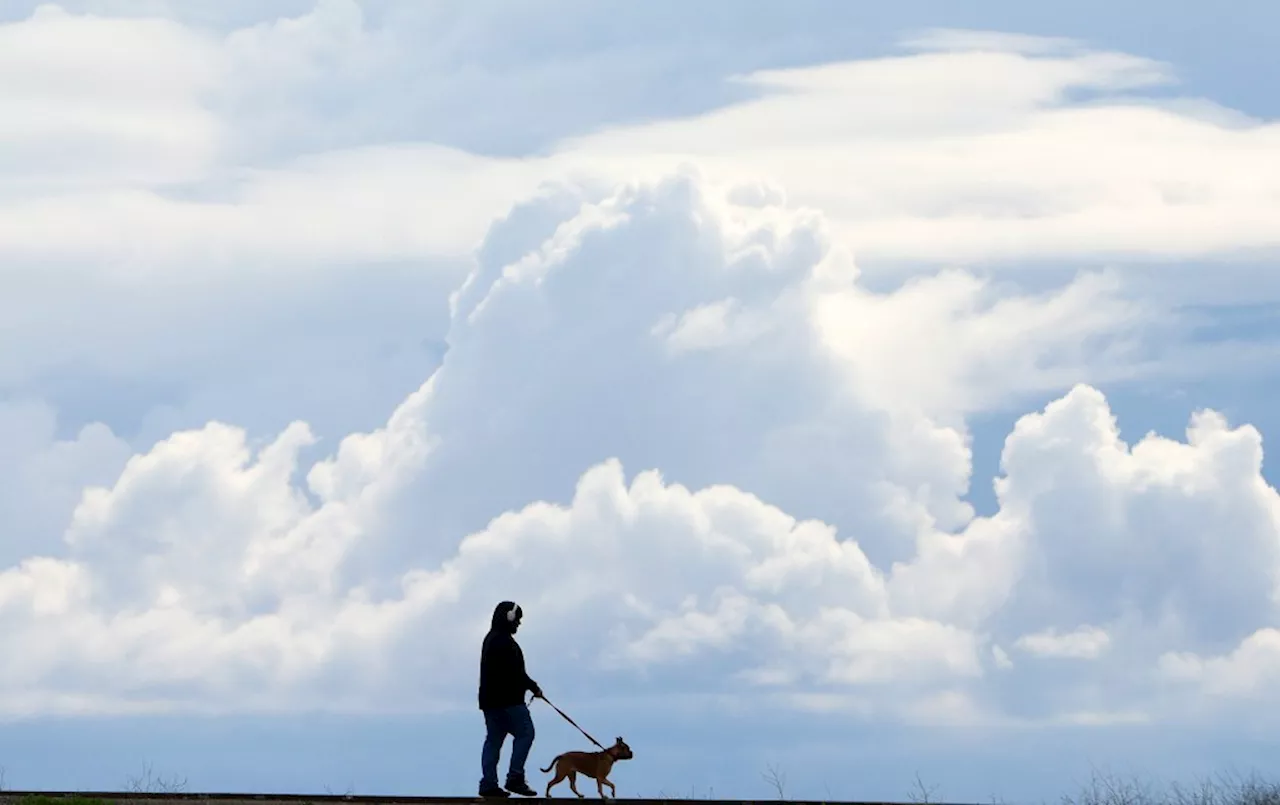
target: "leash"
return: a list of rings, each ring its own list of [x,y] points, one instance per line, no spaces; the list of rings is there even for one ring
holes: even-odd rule
[[[602,750],[606,748],[596,740],[559,708],[544,697],[535,696],[534,698],[540,698],[545,702],[569,723],[577,729],[594,744]]]

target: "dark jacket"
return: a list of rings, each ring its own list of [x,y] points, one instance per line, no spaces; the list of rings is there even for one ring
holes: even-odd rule
[[[507,613],[517,606],[512,602],[504,601],[497,605],[492,616],[490,629],[483,640],[480,667],[479,694],[478,698],[480,710],[509,707],[524,704],[526,691],[538,693],[541,689],[526,673],[523,652],[514,639],[514,627],[507,617]]]

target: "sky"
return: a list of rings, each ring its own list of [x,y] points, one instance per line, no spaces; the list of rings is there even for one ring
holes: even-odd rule
[[[603,742],[623,735],[636,754],[612,774],[619,796],[773,797],[766,772],[779,772],[788,798],[907,800],[919,788],[947,802],[1055,802],[1100,772],[1164,783],[1234,772],[1280,777],[1280,497],[1266,451],[1280,427],[1280,102],[1266,79],[1280,69],[1280,6],[1268,1],[1033,4],[1011,1],[530,3],[427,0],[85,0],[58,4],[0,0],[0,772],[8,789],[120,789],[145,773],[201,791],[472,795],[484,724],[475,702],[479,646],[496,602],[515,599],[527,613],[518,640],[545,695]],[[530,782],[554,755],[590,744],[538,701]]]

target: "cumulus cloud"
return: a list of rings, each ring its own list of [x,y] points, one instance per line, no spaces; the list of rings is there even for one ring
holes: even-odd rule
[[[1083,384],[1018,423],[1006,442],[995,514],[977,518],[964,499],[972,466],[960,399],[972,366],[943,376],[935,400],[879,393],[890,379],[865,372],[865,356],[906,342],[941,309],[958,333],[984,318],[1009,336],[984,342],[988,365],[1023,373],[1016,356],[1028,340],[1057,369],[1086,374],[1100,335],[1129,332],[1131,307],[1088,277],[1057,293],[975,310],[973,279],[949,274],[889,293],[863,289],[856,264],[819,214],[778,204],[780,192],[744,193],[686,171],[649,184],[547,188],[493,228],[454,299],[445,362],[375,430],[350,434],[321,461],[302,460],[316,435],[299,421],[264,442],[220,421],[176,433],[122,462],[70,476],[83,485],[57,549],[27,552],[0,575],[0,614],[12,649],[0,671],[0,701],[15,710],[470,708],[476,645],[494,601],[511,596],[530,612],[523,639],[534,673],[549,691],[770,695],[905,719],[1092,718],[1158,704],[1124,686],[1124,679],[1183,686],[1210,665],[1182,654],[1233,650],[1272,617],[1280,502],[1260,475],[1261,435],[1208,412],[1196,416],[1184,442],[1150,436],[1131,447],[1121,440],[1103,394]],[[833,325],[851,293],[847,316],[895,305],[921,315],[883,316],[874,338]],[[1078,329],[1023,310],[1081,307]],[[1058,670],[1038,668],[1034,656],[1058,653]],[[1060,663],[1063,655],[1096,654],[1091,663]],[[980,350],[960,350],[948,360],[978,361]],[[100,428],[80,437],[114,445]]]
[[[3,530],[3,539],[0,543],[0,561],[7,565],[15,564],[31,555],[55,549],[70,522],[70,514],[85,487],[109,483],[119,474],[131,452],[128,445],[114,436],[106,426],[96,423],[84,426],[71,438],[59,438],[57,416],[48,405],[30,400],[0,400],[0,444],[4,445],[0,464],[0,526]]]
[[[12,713],[156,710],[470,708],[474,649],[494,600],[514,596],[530,613],[524,639],[536,674],[549,691],[768,695],[788,704],[918,720],[1053,719],[1085,724],[1155,717],[1268,692],[1276,655],[1278,499],[1261,475],[1262,435],[1208,410],[1194,416],[1184,439],[1123,440],[1099,385],[1149,367],[1170,346],[1168,311],[1135,294],[1120,269],[1029,292],[947,266],[975,261],[1226,255],[1276,246],[1276,124],[1143,96],[1172,82],[1170,66],[1073,42],[977,32],[926,32],[898,56],[742,76],[749,99],[691,118],[621,125],[556,141],[533,156],[492,156],[447,114],[471,86],[447,55],[467,51],[473,30],[437,7],[419,13],[446,41],[424,48],[350,0],[326,0],[282,18],[219,27],[68,12],[51,5],[0,27],[1,120],[0,303],[7,340],[33,347],[0,355],[0,386],[22,389],[77,364],[145,385],[160,373],[197,388],[132,435],[102,423],[65,425],[47,403],[6,401],[0,411],[0,616],[10,645],[0,669],[0,709]],[[1006,439],[994,514],[974,516],[970,414],[1054,395]],[[925,261],[928,271],[891,291],[867,282],[862,267]]]
[[[1042,613],[1098,626],[1147,613],[1150,640],[1174,639],[1203,646],[1232,647],[1258,627],[1253,619],[1273,617],[1280,559],[1280,512],[1274,490],[1261,478],[1262,437],[1253,427],[1230,428],[1222,415],[1206,410],[1193,417],[1184,443],[1149,434],[1131,447],[1120,439],[1116,424],[1099,392],[1080,390],[1023,421],[1015,428],[1030,438],[1008,442],[1003,458],[1008,477],[999,483],[1000,498],[1018,499],[1033,515],[1035,571],[1027,576],[1018,595],[1017,611],[1028,619]],[[1090,595],[1072,594],[1087,579],[1098,587]],[[1054,443],[1034,436],[1053,430],[1067,437]],[[1068,453],[1074,470],[1056,461]]]

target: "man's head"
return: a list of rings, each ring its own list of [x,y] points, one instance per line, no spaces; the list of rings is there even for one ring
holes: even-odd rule
[[[510,601],[503,601],[496,606],[491,621],[491,628],[502,629],[514,635],[519,627],[523,615],[522,610],[518,605]]]

